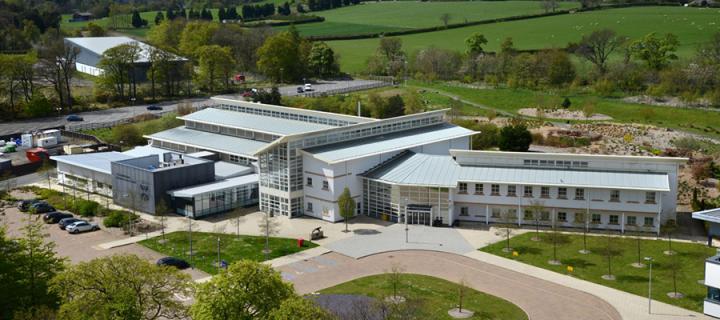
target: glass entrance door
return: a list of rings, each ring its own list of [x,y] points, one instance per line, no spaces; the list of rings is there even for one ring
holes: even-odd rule
[[[430,212],[424,211],[408,211],[408,224],[412,224],[429,225],[431,224],[431,221]]]

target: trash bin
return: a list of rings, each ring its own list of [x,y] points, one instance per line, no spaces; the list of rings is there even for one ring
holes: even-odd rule
[[[298,247],[303,247],[304,243],[304,239],[302,238],[298,238],[297,241]]]

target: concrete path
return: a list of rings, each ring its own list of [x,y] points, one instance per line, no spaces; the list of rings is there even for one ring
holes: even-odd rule
[[[398,251],[377,254],[358,259],[354,259],[334,253],[326,254],[309,260],[283,266],[278,268],[282,272],[285,279],[292,282],[299,293],[304,294],[313,292],[361,277],[384,273],[398,263],[408,273],[428,275],[456,282],[463,279],[474,289],[494,295],[507,300],[521,308],[532,320],[622,319],[621,315],[610,304],[591,294],[556,284],[545,280],[466,257],[450,253],[427,251]]]
[[[460,254],[475,250],[456,229],[446,228],[440,228],[418,225],[409,225],[406,240],[406,226],[402,224],[395,224],[381,229],[363,230],[355,230],[354,236],[323,245],[328,249],[353,258],[359,258],[383,252],[402,250],[420,250],[439,251]]]

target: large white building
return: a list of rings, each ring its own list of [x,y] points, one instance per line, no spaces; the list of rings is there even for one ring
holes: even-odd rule
[[[446,122],[446,109],[382,120],[247,102],[214,97],[215,106],[183,117],[185,126],[147,136],[152,146],[182,152],[212,151],[219,154],[222,160],[245,164],[252,163],[259,167],[260,210],[288,216],[307,215],[330,221],[341,221],[337,200],[346,186],[357,203],[357,213],[393,221],[397,221],[424,224],[453,225],[461,222],[494,223],[513,215],[516,224],[532,224],[536,214],[542,223],[579,227],[580,222],[587,227],[657,232],[661,223],[675,217],[678,166],[688,159],[678,158],[468,151],[472,135],[481,134]]]

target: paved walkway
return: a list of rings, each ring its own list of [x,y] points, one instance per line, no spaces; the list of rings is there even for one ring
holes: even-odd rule
[[[422,274],[454,281],[464,280],[474,289],[494,295],[507,300],[521,308],[534,320],[567,320],[622,319],[621,315],[609,304],[596,296],[531,276],[459,255],[449,253],[428,251],[399,251],[372,255],[357,260],[334,253],[326,254],[309,260],[283,266],[277,269],[282,270],[284,279],[292,282],[299,293],[304,294],[313,292],[361,277],[383,273],[399,263],[407,273]]]
[[[406,226],[402,224],[395,224],[384,228],[363,230],[355,229],[353,237],[332,242],[324,245],[328,249],[353,258],[359,258],[383,252],[402,250],[421,250],[438,251],[462,254],[475,250],[474,246],[467,242],[457,229],[447,228],[438,228],[420,225],[409,225],[406,238]]]

